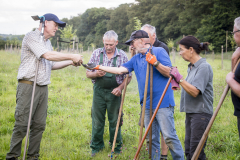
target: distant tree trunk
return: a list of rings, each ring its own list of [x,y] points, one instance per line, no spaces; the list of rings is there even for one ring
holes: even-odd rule
[[[223,45],[221,46],[222,52],[222,56],[221,60],[222,58],[222,64],[221,62],[222,68],[223,70]]]

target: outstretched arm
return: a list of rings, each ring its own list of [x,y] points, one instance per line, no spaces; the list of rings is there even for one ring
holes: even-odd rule
[[[72,61],[68,60],[69,61],[55,62],[55,63],[52,68],[52,70],[56,70],[64,68],[70,65],[76,66],[78,65],[75,65]]]
[[[103,66],[99,66],[99,68],[97,68],[97,69],[107,72],[115,74],[117,74],[122,75],[120,74],[128,73],[128,70],[124,67],[120,66],[122,67],[111,67]]]

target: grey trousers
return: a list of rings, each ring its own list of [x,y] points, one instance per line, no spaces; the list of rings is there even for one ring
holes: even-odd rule
[[[18,83],[17,89],[16,100],[17,106],[16,104],[15,115],[15,124],[13,130],[10,147],[10,151],[7,154],[6,159],[14,157],[19,157],[21,153],[21,147],[23,138],[26,136],[28,121],[29,114],[33,87],[32,85],[23,83]],[[40,143],[42,138],[42,134],[45,129],[46,124],[48,96],[48,87],[46,86],[36,86],[32,114],[30,130],[29,139],[29,145],[27,155],[28,159],[31,159],[35,157],[36,159],[39,157]]]
[[[185,128],[185,153],[187,160],[191,160],[192,157],[197,147],[208,124],[210,120],[212,115],[205,113],[186,113]],[[200,154],[198,158],[198,160],[205,160],[206,158],[206,156],[204,152],[204,149],[207,141],[206,141]]]

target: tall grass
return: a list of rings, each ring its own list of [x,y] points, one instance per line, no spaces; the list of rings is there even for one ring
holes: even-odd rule
[[[97,160],[110,159],[111,150],[108,143],[109,138],[108,123],[107,117],[104,130],[104,137],[105,147],[103,151],[98,154],[93,158],[91,156],[91,150],[89,146],[91,141],[91,129],[92,125],[91,116],[91,108],[93,92],[92,90],[93,86],[90,79],[86,78],[85,74],[86,70],[82,67],[73,67],[71,66],[64,69],[52,72],[51,79],[51,83],[49,86],[49,97],[48,110],[47,125],[42,139],[40,152],[41,160],[60,160],[58,159],[85,160],[92,159]],[[17,80],[17,73],[20,62],[20,55],[12,53],[13,54],[0,51],[0,133],[0,160],[5,158],[6,154],[9,150],[12,131],[14,124],[14,113],[16,104],[15,99]],[[208,159],[218,159],[222,160],[231,159],[240,159],[240,144],[238,140],[237,120],[233,113],[233,106],[231,100],[230,94],[228,94],[216,119],[209,136],[206,148],[206,152]],[[133,159],[137,149],[139,130],[138,122],[140,110],[138,90],[135,75],[133,75],[133,79],[128,86],[123,108],[124,112],[124,123],[122,127],[122,133],[123,141],[122,154],[118,155],[114,155],[114,159],[120,159],[124,160]],[[214,73],[214,106],[215,108],[226,85],[225,80],[226,75],[230,70],[231,63],[229,59],[224,60],[224,67],[222,71],[221,66],[221,60],[215,58],[213,62],[210,56],[207,60],[211,65]],[[175,124],[178,136],[184,148],[185,124],[185,113],[179,113],[180,95],[180,91],[174,92],[176,104],[174,117],[175,119]],[[185,78],[187,74],[187,64],[180,56],[176,56],[175,64]],[[148,155],[144,145],[141,154],[141,159],[147,159]],[[85,63],[90,59],[90,53],[83,53]],[[173,159],[169,151],[169,160]]]

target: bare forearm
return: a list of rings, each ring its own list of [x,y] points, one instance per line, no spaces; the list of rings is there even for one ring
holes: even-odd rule
[[[128,73],[128,70],[124,67],[114,67],[100,66],[99,69],[103,71],[115,74],[117,74],[122,75],[120,74]]]
[[[70,65],[72,65],[72,61],[69,60],[69,61],[56,62],[52,68],[52,70],[54,70],[61,69]]]
[[[86,77],[92,79],[98,78],[97,77],[97,72],[95,72],[87,71],[86,73]]]
[[[166,77],[170,77],[170,72],[171,68],[163,65],[160,63],[156,68],[162,75]],[[155,63],[157,63],[156,61]]]
[[[42,55],[42,57],[50,61],[58,61],[71,60],[73,59],[72,54],[64,54],[59,52],[53,51],[50,51],[46,52],[46,53]]]
[[[232,79],[232,80],[228,82],[228,86],[229,85],[231,89],[234,93],[235,94],[239,97],[240,97],[240,85],[236,80]]]
[[[232,66],[232,72],[237,62],[240,57],[239,54],[240,56],[240,47],[238,47],[235,51],[232,56],[232,64],[231,62]]]
[[[188,94],[194,97],[197,97],[200,92],[196,87],[187,82],[188,81],[182,80],[184,81],[179,83]]]

